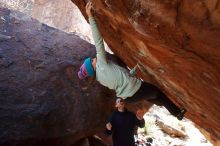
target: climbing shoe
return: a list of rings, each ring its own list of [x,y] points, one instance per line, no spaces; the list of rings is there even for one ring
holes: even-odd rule
[[[179,120],[182,120],[184,116],[185,112],[186,114],[186,109],[182,108],[181,107],[180,112],[177,116],[178,121]]]

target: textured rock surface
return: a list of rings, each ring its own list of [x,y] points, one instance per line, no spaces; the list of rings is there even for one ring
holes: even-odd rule
[[[89,26],[89,25],[83,17],[81,13],[75,4],[74,4],[69,0],[61,0],[63,1],[57,0],[52,0],[54,1],[48,0],[35,0],[34,3],[32,12],[31,16],[37,19],[41,22],[53,27],[57,28],[66,32],[70,32],[77,33],[82,35],[83,33],[83,38],[90,41],[91,37],[91,32]]]
[[[80,81],[77,77],[77,72],[82,61],[86,57],[95,53],[94,46],[84,41],[77,36],[68,34],[45,25],[27,16],[20,13],[1,8],[0,13],[0,78],[0,145],[33,145],[31,146],[40,145],[69,145],[80,139],[94,134],[98,132],[103,128],[106,118],[109,114],[112,107],[111,102],[111,98],[103,87],[93,80],[89,81]]]
[[[172,127],[163,123],[162,121],[157,121],[158,126],[162,129],[160,130],[162,130],[166,133],[173,137],[177,137],[184,138],[186,137],[186,133],[185,135],[184,131],[182,131],[178,129],[177,129],[174,127]]]
[[[74,4],[69,0],[52,0],[54,1],[48,0],[1,0],[0,2],[0,6],[3,7],[9,8],[13,10],[17,10],[26,14],[38,20],[42,23],[48,24],[47,25],[61,30],[69,33],[73,33],[78,35],[85,40],[91,42],[91,32],[88,24],[75,4]]]
[[[112,0],[93,0],[94,6],[95,16],[104,39],[116,55],[120,57],[128,66],[132,67],[138,62],[143,68],[139,74],[144,80],[152,82],[161,88],[170,98],[174,102],[181,106],[185,107],[188,111],[186,116],[205,129],[204,132],[208,138],[211,133],[212,142],[218,145],[220,141],[220,114],[218,114],[220,102],[220,63],[220,40],[220,5],[219,0],[190,0],[192,1],[182,0],[167,1],[161,0],[120,0],[116,1]],[[72,0],[80,9],[86,18],[84,6],[87,0]]]
[[[145,116],[144,115],[145,121],[145,126],[147,126],[143,129],[139,129],[138,132],[138,138],[137,136],[138,141],[141,141],[146,142],[146,141],[149,137],[153,139],[153,143],[152,146],[203,146],[213,146],[196,127],[194,123],[185,118],[184,119],[180,121],[178,120],[174,117],[164,108],[158,107],[159,106],[154,106],[149,109],[149,110]],[[183,133],[181,132],[184,132],[185,138],[177,138],[171,137],[175,135],[171,135],[167,134],[164,130],[160,128],[160,125],[156,124],[157,122],[155,121],[160,121],[164,123],[167,127],[166,128],[171,127],[175,129],[174,131],[168,131],[174,134],[173,132],[177,130],[178,131],[182,133],[181,136]],[[148,134],[146,136],[145,132],[146,133]]]
[[[1,0],[0,2],[0,6],[3,7],[10,8],[10,9],[19,11],[29,15],[31,14],[33,8],[34,0]]]

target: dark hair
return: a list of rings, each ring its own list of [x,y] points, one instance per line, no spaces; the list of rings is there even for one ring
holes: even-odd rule
[[[152,143],[154,141],[152,140],[154,139],[150,138],[145,139],[148,141],[146,142]]]
[[[119,97],[118,98],[117,96],[116,101],[119,99],[125,101],[123,98]]]

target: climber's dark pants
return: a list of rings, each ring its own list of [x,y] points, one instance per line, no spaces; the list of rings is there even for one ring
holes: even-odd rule
[[[176,116],[180,113],[180,109],[162,92],[155,86],[151,84],[144,82],[142,82],[142,84],[139,90],[131,97],[126,98],[125,101],[129,103],[129,102],[131,103],[136,102],[143,99],[147,100],[147,101],[160,106],[164,106],[172,115]]]

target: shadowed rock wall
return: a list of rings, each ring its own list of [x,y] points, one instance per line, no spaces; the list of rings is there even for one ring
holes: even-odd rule
[[[51,145],[55,146],[68,145],[72,144],[82,138],[95,134],[103,129],[106,119],[110,113],[112,108],[112,104],[111,100],[113,96],[95,81],[91,80],[87,81],[80,81],[77,76],[77,72],[83,60],[95,52],[94,46],[81,39],[77,36],[68,34],[45,25],[27,16],[17,12],[6,9],[0,8],[0,99],[0,145],[20,145],[25,146],[29,145],[33,146],[38,145]]]
[[[220,141],[220,114],[218,114],[220,102],[220,63],[220,40],[220,5],[219,0],[175,0],[171,1],[157,0],[104,0],[93,0],[94,16],[97,22],[101,32],[105,40],[113,52],[123,60],[129,67],[133,67],[138,62],[142,67],[142,71],[138,75],[146,81],[151,82],[160,87],[170,98],[175,103],[186,108],[188,112],[186,116],[204,129],[204,132],[217,146]],[[78,6],[85,17],[85,8],[86,0],[71,0]],[[211,133],[211,139],[209,136]]]

